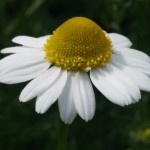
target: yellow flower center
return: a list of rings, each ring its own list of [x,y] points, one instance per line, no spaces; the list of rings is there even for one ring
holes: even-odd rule
[[[61,25],[54,31],[52,36],[49,37],[44,46],[44,50],[46,53],[46,59],[53,64],[62,68],[63,69],[70,71],[84,71],[92,69],[97,67],[101,67],[107,64],[111,57],[112,53],[112,45],[110,40],[106,33],[94,22],[92,20],[82,17],[75,17],[68,20]]]

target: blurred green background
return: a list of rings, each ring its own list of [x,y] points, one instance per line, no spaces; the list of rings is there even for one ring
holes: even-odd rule
[[[78,16],[82,16],[90,18],[99,24],[104,29],[109,32],[116,32],[124,35],[128,37],[132,40],[134,48],[145,52],[150,55],[150,0],[0,0],[0,49],[15,45],[10,41],[14,36],[21,35],[27,35],[36,37],[49,34],[63,22],[70,17]],[[138,103],[126,107],[122,107],[115,105],[110,102],[101,94],[95,89],[96,95],[96,112],[94,118],[87,123],[78,117],[74,121],[69,127],[68,145],[68,149],[73,150],[150,150],[150,94],[142,91],[142,100]],[[55,103],[44,115],[39,115],[35,113],[35,100],[25,103],[20,103],[18,99],[20,93],[26,83],[14,85],[8,85],[0,84],[0,150],[57,150],[57,145],[60,133],[60,120],[57,103]],[[0,55],[1,58],[5,56]]]

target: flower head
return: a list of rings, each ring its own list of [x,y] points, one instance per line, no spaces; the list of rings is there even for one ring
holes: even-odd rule
[[[77,17],[69,19],[65,22],[54,31],[52,35],[36,38],[25,36],[14,37],[13,42],[23,45],[3,49],[0,53],[13,53],[10,55],[0,60],[0,82],[10,84],[23,82],[31,80],[21,93],[19,98],[21,102],[25,102],[37,97],[36,102],[36,111],[39,113],[45,113],[54,102],[58,99],[59,112],[62,120],[66,123],[70,124],[74,119],[77,114],[83,119],[87,121],[93,118],[95,110],[95,97],[92,84],[109,100],[114,103],[122,106],[137,102],[141,97],[140,90],[146,91],[150,91],[150,57],[144,53],[130,48],[132,44],[129,39],[121,35],[114,33],[107,33],[99,27],[96,23],[89,19],[82,17]]]
[[[89,19],[81,17],[76,17],[71,19],[70,19],[64,23],[54,31],[53,35],[48,39],[46,43],[44,48],[46,53],[46,57],[49,62],[53,62],[56,66],[60,67],[65,70],[72,71],[84,71],[88,68],[92,68],[101,67],[105,65],[110,59],[112,54],[112,47],[110,38],[107,35],[97,24]]]

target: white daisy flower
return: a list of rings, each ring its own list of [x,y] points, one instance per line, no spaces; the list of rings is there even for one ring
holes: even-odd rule
[[[90,120],[93,118],[95,110],[95,97],[92,84],[109,100],[114,103],[122,106],[137,102],[141,97],[140,90],[146,91],[150,91],[150,57],[144,53],[130,48],[132,44],[129,39],[121,35],[114,33],[107,33],[100,28],[97,24],[89,19],[82,17],[76,17],[70,19],[65,22],[54,31],[52,35],[36,38],[25,36],[18,36],[13,39],[13,42],[22,45],[3,49],[1,52],[5,54],[12,53],[11,55],[0,60],[0,82],[3,83],[11,84],[23,82],[31,80],[21,93],[19,98],[21,102],[26,102],[36,97],[36,112],[41,114],[46,112],[54,102],[58,101],[59,110],[61,118],[65,123],[70,124],[74,119],[77,114],[86,121]]]

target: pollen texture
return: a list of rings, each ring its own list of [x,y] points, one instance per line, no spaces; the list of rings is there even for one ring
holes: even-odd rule
[[[104,65],[108,63],[111,57],[112,53],[112,45],[110,40],[106,33],[101,29],[101,27],[91,20],[83,17],[75,17],[68,20],[58,27],[49,38],[46,42],[44,46],[44,50],[46,53],[46,59],[51,63],[56,66],[58,66],[65,70],[78,72],[76,71],[86,71],[86,70],[104,66]]]

